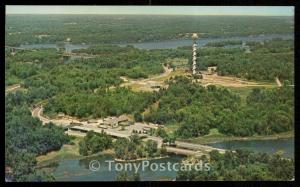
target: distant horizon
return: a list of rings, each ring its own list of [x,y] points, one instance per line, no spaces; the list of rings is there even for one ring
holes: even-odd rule
[[[145,16],[179,16],[244,16],[261,17],[295,17],[292,15],[197,15],[179,14],[181,15],[175,14],[167,14],[169,15],[163,14],[129,14],[61,14],[51,14],[47,13],[43,14],[42,13],[38,14],[34,14],[18,13],[10,13],[5,15],[37,15],[35,16],[42,15],[76,15],[84,15],[82,16],[91,15],[100,16],[104,15],[119,16],[136,16],[140,15]]]
[[[294,16],[294,6],[32,6],[10,5],[6,5],[6,15],[146,15],[187,16],[270,16],[274,17],[277,16]]]

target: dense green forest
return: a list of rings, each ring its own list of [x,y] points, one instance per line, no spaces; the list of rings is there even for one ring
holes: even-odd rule
[[[38,171],[35,169],[36,165],[36,156],[48,153],[47,152],[60,149],[62,145],[69,142],[69,137],[64,134],[64,130],[51,123],[42,126],[42,122],[38,119],[32,117],[28,105],[28,96],[21,92],[15,92],[5,96],[5,163],[6,167],[11,167],[12,171],[11,180],[16,181],[43,181],[54,180],[53,176],[43,172]]]
[[[292,180],[294,177],[294,160],[286,159],[281,157],[277,154],[269,155],[265,153],[257,153],[246,150],[236,150],[236,152],[228,151],[224,154],[220,154],[219,152],[215,151],[210,152],[209,156],[210,170],[208,171],[198,171],[194,170],[188,171],[179,171],[177,174],[176,180],[193,181],[281,181]],[[201,159],[204,163],[208,162],[207,156],[203,156]]]
[[[226,36],[247,35],[293,33],[293,26],[294,24],[293,17],[270,17],[248,16],[157,16],[140,15],[138,16],[130,15],[42,15],[7,15],[5,29],[5,45],[18,45],[28,43],[52,43],[64,41],[70,38],[73,43],[94,43],[137,42],[163,40],[190,37],[187,33],[199,32],[202,37],[219,37]]]
[[[49,101],[45,108],[45,113],[50,116],[53,116],[60,112],[70,115],[80,117],[104,117],[110,115],[119,115],[125,113],[141,112],[145,108],[156,100],[156,94],[146,93],[137,93],[125,88],[107,89],[113,86],[118,86],[122,81],[119,76],[127,76],[133,78],[145,78],[154,74],[162,73],[164,71],[162,66],[169,57],[174,58],[184,55],[188,52],[177,53],[177,50],[140,50],[130,46],[122,47],[107,45],[101,46],[93,46],[87,49],[78,50],[74,52],[94,54],[99,56],[93,59],[87,59],[73,60],[68,63],[63,63],[59,56],[61,52],[50,49],[42,49],[34,51],[20,51],[14,56],[6,53],[6,85],[10,85],[16,83],[21,83],[21,86],[27,89],[29,102],[37,102],[43,100],[48,99]],[[41,56],[46,56],[49,54],[48,58],[42,58]]]
[[[230,75],[251,80],[262,81],[269,81],[273,82],[277,76],[281,81],[288,80],[293,84],[294,80],[294,45],[293,40],[287,40],[275,39],[270,41],[260,42],[247,42],[248,47],[231,48],[211,47],[209,46],[221,46],[232,45],[232,42],[239,42],[237,41],[229,41],[209,43],[205,47],[200,49],[198,55],[199,59],[198,68],[204,70],[209,66],[217,66],[217,71],[219,75]]]
[[[47,73],[51,69],[61,64],[60,58],[62,53],[54,49],[38,49],[40,50],[28,51],[21,51],[17,53],[13,56],[8,52],[5,53],[5,84],[6,86],[18,83],[22,83],[27,78],[38,74]]]
[[[278,88],[269,89],[255,88],[247,98],[247,103],[242,103],[240,96],[225,88],[219,88],[211,84],[206,88],[196,84],[185,78],[181,77],[176,77],[170,81],[170,87],[166,90],[161,90],[159,94],[159,104],[157,109],[150,108],[150,113],[144,117],[146,121],[165,125],[172,124],[178,124],[177,136],[184,138],[188,138],[200,136],[208,134],[210,128],[216,128],[222,133],[229,135],[244,136],[251,136],[256,134],[263,135],[271,134],[288,131],[294,128],[294,88],[289,86],[285,86]]]
[[[90,66],[100,68],[118,68],[120,72],[120,75],[127,76],[131,78],[147,78],[149,75],[162,73],[163,71],[162,64],[166,58],[166,55],[161,52],[142,50],[137,49],[132,46],[120,47],[116,45],[103,45],[101,46],[93,46],[87,49],[80,49],[74,50],[74,52],[87,53],[93,55],[100,55],[93,58],[95,59],[79,60],[83,63],[88,63]]]
[[[69,115],[74,116],[81,118],[91,116],[95,118],[100,117],[113,116],[117,115],[118,116],[125,113],[130,114],[137,112],[141,112],[149,105],[155,102],[156,95],[149,93],[143,92],[145,93],[134,92],[129,89],[125,88],[117,88],[110,91],[100,91],[95,94],[89,94],[86,92],[73,92],[64,94],[60,94],[55,97],[50,99],[48,104],[45,107],[45,112],[49,114],[56,114],[62,112]]]

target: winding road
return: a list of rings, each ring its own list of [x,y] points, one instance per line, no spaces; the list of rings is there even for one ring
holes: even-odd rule
[[[17,90],[19,88],[21,88],[20,84],[15,84],[10,86],[9,86],[5,88],[5,92],[11,92]]]
[[[87,121],[82,121],[80,122],[76,120],[72,119],[67,120],[65,119],[50,119],[42,115],[43,113],[43,108],[42,106],[38,106],[32,110],[32,116],[35,117],[39,118],[42,122],[44,124],[51,122],[59,126],[62,126],[67,127],[71,122],[75,122],[83,124],[82,126],[76,126],[77,129],[87,132],[92,130],[95,132],[100,133],[104,131],[109,135],[120,138],[123,137],[127,137],[127,138],[131,135],[131,131],[119,131],[118,129],[114,129],[110,128],[104,129],[100,128],[97,126],[89,124],[88,123]],[[168,152],[177,154],[190,155],[196,155],[200,156],[204,154],[208,154],[210,151],[215,150],[219,151],[221,153],[225,153],[225,150],[223,149],[214,148],[209,146],[191,143],[180,141],[175,141],[176,147],[166,146],[167,153]],[[146,134],[142,134],[142,136],[145,136],[144,141],[149,140],[153,140],[157,142],[160,148],[163,144],[163,139],[160,137],[151,136]],[[66,131],[66,133],[71,135],[80,136],[80,137],[85,136],[85,133],[80,133],[72,131]]]

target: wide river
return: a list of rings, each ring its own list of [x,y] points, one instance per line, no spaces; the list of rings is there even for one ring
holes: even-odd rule
[[[114,181],[117,175],[117,171],[114,168],[114,164],[112,164],[112,171],[110,171],[107,161],[114,159],[110,156],[106,155],[87,159],[80,160],[76,159],[66,160],[61,160],[54,171],[55,178],[59,181]],[[235,141],[224,142],[211,144],[211,146],[219,148],[229,149],[233,150],[239,148],[268,153],[274,153],[278,151],[282,151],[284,156],[287,157],[294,158],[294,138],[288,138],[290,139],[268,140]],[[288,39],[294,39],[293,35],[289,34],[273,34],[269,35],[245,36],[240,37],[214,38],[205,38],[197,40],[198,46],[203,46],[209,42],[231,40],[240,40],[244,42],[251,41],[261,41],[270,40],[275,38]],[[175,48],[183,46],[190,46],[192,42],[191,40],[183,39],[175,40],[152,42],[117,44],[121,46],[132,45],[140,49],[162,49]],[[149,169],[142,172],[139,170],[141,180],[146,181],[174,180],[177,172],[173,170],[169,171],[152,171]],[[179,163],[184,157],[173,155],[168,158],[158,160],[150,161],[150,163]],[[33,44],[31,45],[20,45],[21,48],[58,48],[57,44]],[[81,49],[88,48],[90,45],[66,43],[65,46],[67,52],[70,52],[75,49]],[[98,171],[91,171],[89,168],[89,164],[91,160],[98,160],[101,166]],[[136,163],[142,163],[141,161]]]
[[[221,41],[231,40],[247,42],[248,41],[262,41],[269,40],[277,38],[286,39],[292,39],[294,38],[292,34],[270,34],[268,35],[263,35],[247,36],[243,36],[216,38],[207,38],[199,39],[197,42],[198,46],[203,46],[208,43],[210,42]],[[187,39],[178,39],[176,40],[161,41],[153,42],[129,43],[127,43],[117,44],[121,46],[132,45],[137,48],[142,49],[166,49],[175,48],[183,46],[190,46],[192,43],[192,41]],[[54,48],[58,49],[58,48],[57,44],[26,44],[19,47],[23,48],[27,48],[29,49],[36,48]],[[67,52],[70,52],[75,49],[82,49],[87,48],[91,45],[82,44],[78,44],[66,43],[65,46]]]

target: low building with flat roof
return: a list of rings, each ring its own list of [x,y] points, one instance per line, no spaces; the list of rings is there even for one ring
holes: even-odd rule
[[[126,126],[127,125],[131,125],[132,123],[132,122],[129,117],[125,115],[122,115],[118,117],[109,117],[104,119],[103,122],[100,123],[100,125],[104,125],[109,126],[113,128],[115,128],[119,126],[120,125]]]

